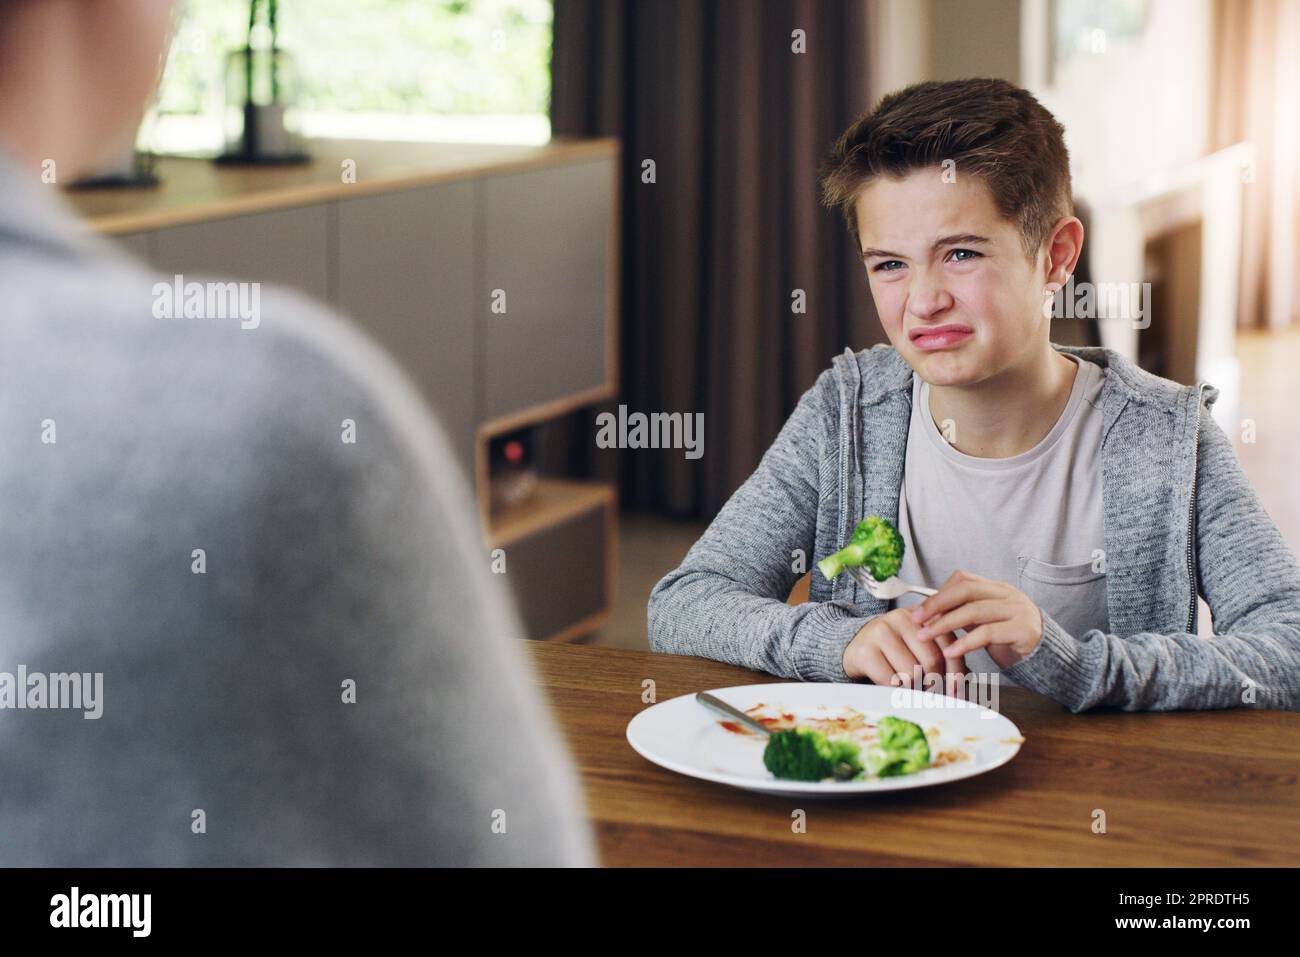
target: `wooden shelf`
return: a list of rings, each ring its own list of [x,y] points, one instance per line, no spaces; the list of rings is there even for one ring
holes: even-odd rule
[[[576,516],[614,504],[614,487],[610,484],[587,481],[542,477],[532,498],[520,505],[489,513],[486,535],[490,547],[498,547],[547,529]]]
[[[527,427],[545,423],[583,407],[607,401],[618,396],[617,355],[607,355],[606,366],[609,371],[609,380],[606,384],[587,390],[556,398],[548,402],[527,407],[516,412],[485,422],[477,428],[478,442],[485,443],[498,436]],[[607,321],[607,344],[616,345],[617,333],[614,323]]]
[[[490,514],[484,534],[489,548],[504,548],[512,560],[509,569],[524,577],[511,581],[531,638],[561,642],[572,641],[604,625],[612,615],[617,573],[618,531],[616,489],[611,483],[544,477],[528,502]]]

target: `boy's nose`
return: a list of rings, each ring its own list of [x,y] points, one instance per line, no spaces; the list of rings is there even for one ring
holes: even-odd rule
[[[910,288],[907,308],[910,313],[919,319],[928,319],[935,315],[941,313],[952,305],[953,299],[940,284],[919,280]]]

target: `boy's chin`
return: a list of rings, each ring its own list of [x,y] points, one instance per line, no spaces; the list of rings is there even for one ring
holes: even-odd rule
[[[964,355],[957,355],[947,350],[928,352],[910,350],[910,354],[904,356],[917,376],[931,386],[961,386],[975,383],[986,377],[986,373],[972,357]]]

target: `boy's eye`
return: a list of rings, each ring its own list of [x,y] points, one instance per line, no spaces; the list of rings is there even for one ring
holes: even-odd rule
[[[957,257],[963,254],[973,258],[982,256],[982,254],[976,251],[968,249],[954,249],[950,255],[958,262],[970,260]]]
[[[896,266],[900,267],[904,264],[897,260],[890,260],[879,263],[875,266],[873,271],[880,272],[897,271],[890,267]]]

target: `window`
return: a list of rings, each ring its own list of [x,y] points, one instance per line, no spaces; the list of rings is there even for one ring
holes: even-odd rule
[[[312,137],[539,143],[549,139],[550,58],[552,27],[552,0],[279,0],[279,46],[293,54],[300,79],[298,105],[303,134]],[[227,55],[247,43],[248,0],[182,0],[156,100],[141,131],[140,146],[159,152],[213,155],[223,148],[224,81]]]

